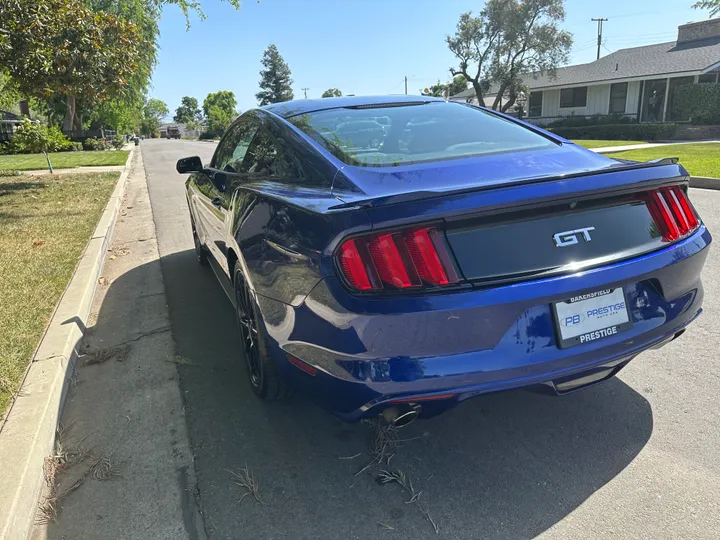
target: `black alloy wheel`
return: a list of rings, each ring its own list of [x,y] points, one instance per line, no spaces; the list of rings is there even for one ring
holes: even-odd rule
[[[279,400],[286,396],[288,392],[285,383],[268,353],[267,333],[256,302],[246,283],[237,263],[234,270],[234,288],[236,303],[236,315],[241,347],[244,355],[249,381],[254,392],[264,400]]]

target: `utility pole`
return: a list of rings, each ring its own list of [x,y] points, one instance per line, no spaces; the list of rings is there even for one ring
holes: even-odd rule
[[[591,21],[598,23],[598,33],[597,50],[597,54],[596,59],[599,60],[600,56],[600,50],[602,42],[602,31],[603,23],[609,20],[606,18],[591,18]]]
[[[407,89],[407,76],[404,77],[405,89],[405,94],[406,96],[408,92]]]
[[[304,98],[307,99],[307,90],[308,92],[309,88],[302,88],[302,90],[304,93]]]

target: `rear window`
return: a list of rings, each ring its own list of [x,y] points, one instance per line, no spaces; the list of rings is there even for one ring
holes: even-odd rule
[[[483,110],[452,102],[430,102],[426,103],[358,108],[341,108],[319,111],[295,116],[287,119],[347,164],[365,166],[390,166],[429,161],[438,161],[504,152],[521,151],[549,147],[555,145],[550,140],[522,126]]]

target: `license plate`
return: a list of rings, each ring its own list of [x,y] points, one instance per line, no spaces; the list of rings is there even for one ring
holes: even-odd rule
[[[553,304],[553,311],[558,332],[558,341],[559,347],[564,348],[590,342],[617,334],[632,327],[632,323],[629,316],[626,300],[622,287],[607,289],[577,296],[564,301]]]

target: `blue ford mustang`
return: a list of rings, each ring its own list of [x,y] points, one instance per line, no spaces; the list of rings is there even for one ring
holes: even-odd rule
[[[260,398],[278,399],[294,386],[348,421],[381,414],[396,425],[437,413],[478,394],[533,385],[562,395],[612,377],[640,352],[661,346],[680,335],[701,312],[703,292],[700,275],[712,239],[687,197],[688,174],[673,158],[644,163],[612,160],[534,126],[490,110],[426,97],[389,96],[336,98],[285,102],[245,113],[227,130],[208,166],[195,156],[179,160],[177,172],[191,173],[186,188],[198,261],[212,266],[236,308],[239,332],[250,384]]]

